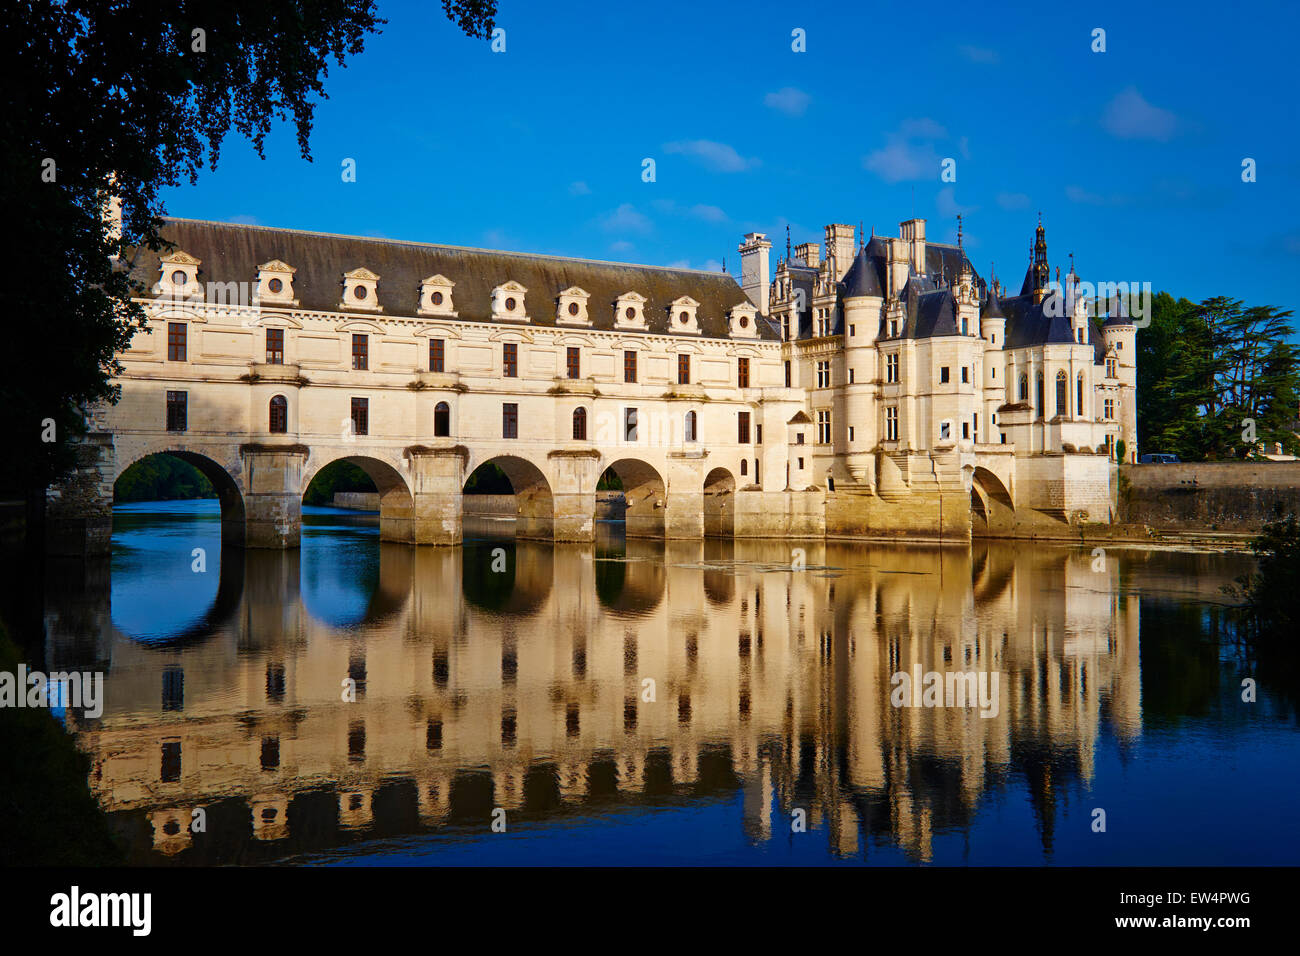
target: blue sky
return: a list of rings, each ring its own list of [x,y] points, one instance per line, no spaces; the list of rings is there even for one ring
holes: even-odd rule
[[[793,241],[820,241],[825,223],[848,222],[895,236],[901,219],[926,216],[930,238],[953,242],[960,211],[970,255],[983,276],[995,261],[999,277],[1018,291],[1039,209],[1043,212],[1052,264],[1068,269],[1070,251],[1086,280],[1140,281],[1196,300],[1217,293],[1300,310],[1300,164],[1294,45],[1300,14],[1295,3],[1087,4],[885,4],[502,2],[498,24],[506,30],[503,54],[459,34],[433,1],[380,0],[387,25],[345,69],[333,69],[315,119],[311,164],[299,158],[291,128],[277,128],[263,161],[238,137],[227,139],[219,170],[163,195],[171,215],[654,264],[739,271],[737,244],[745,231],[768,232],[776,262],[789,224]],[[956,183],[939,179],[944,158],[956,160]],[[357,182],[342,182],[343,159],[356,160]],[[1094,28],[1106,30],[1106,52],[1092,53]],[[1256,161],[1257,182],[1242,182],[1242,161]],[[806,31],[806,53],[791,50],[794,29]],[[656,182],[641,180],[645,158],[655,159]]]

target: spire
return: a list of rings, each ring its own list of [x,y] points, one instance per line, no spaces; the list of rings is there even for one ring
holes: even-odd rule
[[[860,220],[858,233],[859,243],[859,253],[865,248],[865,239],[863,235],[864,230],[862,221]]]
[[[787,262],[791,257],[791,240],[789,223],[786,226],[786,256]]]
[[[1045,237],[1045,230],[1042,223],[1040,210],[1033,248],[1033,283],[1034,299],[1036,303],[1041,302],[1046,293],[1051,274],[1047,256],[1047,247]],[[1057,272],[1057,280],[1059,283],[1059,266]]]
[[[962,248],[962,241],[963,237],[962,228],[962,215],[957,213],[957,244],[959,248]]]

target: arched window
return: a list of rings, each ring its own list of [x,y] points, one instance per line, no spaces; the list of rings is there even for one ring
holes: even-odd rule
[[[694,410],[686,412],[684,426],[684,441],[693,443],[698,441],[697,424],[697,414]]]
[[[1037,402],[1036,409],[1041,417],[1045,417],[1045,394],[1043,373],[1041,371],[1037,373],[1036,391],[1037,393]]]
[[[743,476],[747,475],[747,459],[741,459],[740,464],[740,475]]]
[[[434,433],[435,437],[448,437],[450,434],[450,409],[448,403],[444,402],[438,402],[434,411]]]
[[[573,411],[572,420],[572,438],[576,441],[585,441],[587,437],[587,412],[585,407],[579,407]]]
[[[1028,379],[1027,375],[1021,375],[1019,379],[1019,400],[1022,402],[1027,402],[1029,398],[1028,389]]]
[[[1068,379],[1064,370],[1060,370],[1056,377],[1056,414],[1060,416],[1069,414],[1068,397]]]
[[[968,320],[966,317],[962,317],[961,324],[961,331],[962,335],[968,335]]]
[[[269,401],[269,432],[274,433],[286,433],[288,424],[288,414],[287,399],[281,395],[276,395]]]
[[[1077,377],[1076,390],[1076,414],[1079,418],[1084,416],[1084,379],[1082,371]]]

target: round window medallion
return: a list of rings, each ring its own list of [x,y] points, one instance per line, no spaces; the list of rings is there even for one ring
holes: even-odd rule
[[[636,316],[636,309],[633,307],[628,307],[625,311],[625,315],[628,320],[633,320]]]
[[[747,316],[742,316],[739,320],[739,324],[741,328],[747,328],[749,320]]]
[[[283,285],[282,281],[278,278],[271,278],[268,283],[268,290],[273,294],[278,294],[282,291]]]
[[[173,285],[187,285],[188,279],[186,272],[182,270],[177,270],[173,272],[171,279]]]
[[[572,316],[578,316],[580,309],[579,305],[575,302],[571,302],[568,306],[568,313]]]
[[[681,324],[688,324],[689,320],[689,313],[685,311],[682,311],[679,316],[679,320]]]
[[[366,299],[368,290],[365,286],[358,285],[354,289],[354,296],[358,299]]]
[[[511,312],[515,311],[516,305],[516,300],[512,297],[505,299],[505,305],[506,311]]]
[[[443,301],[443,293],[439,291],[434,291],[431,295],[431,300],[434,306],[441,305]]]

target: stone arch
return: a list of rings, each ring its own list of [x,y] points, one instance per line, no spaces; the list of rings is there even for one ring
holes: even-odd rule
[[[736,487],[736,478],[727,468],[717,467],[708,472],[704,481],[704,532],[706,536],[730,536],[734,534],[734,498]]]
[[[537,465],[526,458],[514,455],[498,455],[481,459],[465,470],[465,482],[478,468],[490,463],[500,468],[510,482],[513,491],[515,518],[515,536],[519,538],[554,539],[554,502],[551,486],[544,471]]]
[[[358,467],[367,474],[375,485],[379,499],[381,541],[414,543],[414,499],[403,468],[369,450],[366,454],[311,455],[303,474],[301,494],[305,495],[312,481],[323,469],[339,461],[343,461]]]
[[[1010,493],[999,477],[985,467],[976,466],[971,474],[972,518],[972,534],[976,536],[1010,534],[1015,526],[1014,504]]]
[[[206,606],[187,616],[184,622],[166,631],[150,630],[147,626],[143,628],[135,621],[122,619],[122,613],[130,607],[130,603],[112,592],[119,579],[111,574],[108,584],[111,629],[115,639],[119,638],[140,646],[158,650],[169,650],[201,644],[237,625],[244,600],[246,551],[239,547],[223,547],[218,557],[220,567],[215,569],[209,563],[209,572],[217,570],[217,584],[215,593]],[[148,600],[149,608],[170,612],[176,611],[174,597],[170,593],[167,601]]]
[[[663,537],[665,533],[666,484],[656,468],[641,459],[624,458],[608,462],[605,467],[614,471],[622,482],[626,509],[624,518],[626,535],[633,537]]]
[[[127,470],[147,458],[157,455],[167,455],[183,461],[197,469],[213,486],[217,494],[221,512],[221,547],[241,546],[245,543],[246,509],[242,481],[237,475],[243,474],[237,459],[223,463],[203,452],[169,445],[148,449],[133,457],[123,456],[116,461],[113,477],[114,486]]]

